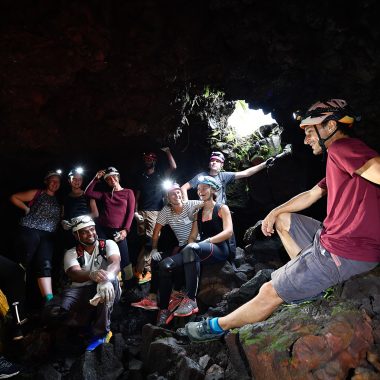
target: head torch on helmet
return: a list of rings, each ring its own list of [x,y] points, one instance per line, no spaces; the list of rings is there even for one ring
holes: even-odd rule
[[[109,167],[105,170],[104,179],[105,179],[110,176],[111,176],[115,175],[120,176],[119,172],[118,171],[115,167]]]
[[[70,171],[68,175],[68,177],[71,177],[77,175],[81,175],[81,177],[84,173],[84,169],[81,167],[77,167],[71,170]]]
[[[58,170],[54,170],[48,171],[44,178],[44,180],[46,180],[51,177],[54,176],[56,176],[61,177],[62,173],[62,170],[60,169],[56,169]]]
[[[83,215],[71,219],[70,223],[71,225],[72,232],[75,232],[80,230],[86,227],[91,226],[95,226],[95,223],[91,216],[87,215]]]
[[[144,160],[145,159],[149,159],[155,161],[157,160],[157,155],[153,152],[149,152],[147,153],[143,153]]]
[[[176,190],[180,190],[181,188],[179,184],[170,180],[165,180],[162,185],[164,190],[165,190],[167,194],[172,191]]]

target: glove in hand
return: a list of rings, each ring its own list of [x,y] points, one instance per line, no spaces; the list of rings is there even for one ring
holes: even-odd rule
[[[151,253],[151,257],[154,261],[158,261],[157,262],[162,260],[162,257],[160,251],[159,253],[157,249],[152,249]]]
[[[113,303],[115,298],[115,293],[114,288],[111,282],[107,281],[108,282],[103,282],[98,284],[97,287],[97,292],[100,296],[107,306],[112,306]]]

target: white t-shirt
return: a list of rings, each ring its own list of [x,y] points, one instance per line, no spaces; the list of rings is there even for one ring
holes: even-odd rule
[[[174,213],[169,205],[165,206],[159,213],[156,222],[163,226],[167,224],[171,227],[179,243],[179,246],[184,246],[188,241],[192,226],[192,222],[194,221],[194,216],[192,212],[194,210],[194,206],[200,205],[204,202],[200,201],[194,200],[190,200],[186,202],[184,202],[183,211],[179,214]]]
[[[107,270],[107,261],[103,259],[99,252],[99,241],[97,241],[95,248],[92,254],[89,254],[85,249],[83,254],[84,260],[84,266],[82,266],[82,270],[87,271],[92,271],[102,269]],[[66,251],[64,257],[64,267],[65,273],[71,267],[76,265],[80,265],[78,259],[78,255],[75,247]],[[106,259],[113,255],[117,255],[120,256],[120,252],[118,247],[116,243],[112,240],[106,240]],[[71,286],[76,287],[88,285],[93,283],[93,281],[88,281],[80,283],[72,282]]]

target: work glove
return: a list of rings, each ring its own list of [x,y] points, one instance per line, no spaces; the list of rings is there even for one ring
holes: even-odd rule
[[[162,257],[160,251],[159,253],[157,249],[152,249],[151,253],[151,257],[153,260],[158,262],[162,260]]]
[[[272,166],[273,166],[274,162],[276,158],[275,157],[272,157],[268,158],[265,162],[266,167],[268,168]]]
[[[115,297],[115,293],[114,288],[111,282],[107,281],[108,282],[103,282],[98,284],[97,287],[97,294],[99,294],[101,298],[106,304],[109,308],[113,304]]]
[[[197,249],[199,248],[199,244],[195,242],[191,243],[190,244],[189,242],[188,247],[193,249]]]
[[[144,221],[144,219],[142,215],[137,212],[135,212],[134,215],[135,219],[137,223],[143,223]]]
[[[200,202],[199,204],[192,205],[189,210],[189,216],[190,220],[193,220],[194,218],[194,216],[199,210],[201,208],[204,206],[204,202]]]
[[[30,212],[30,208],[28,207],[26,207],[25,211],[25,215],[28,215]]]

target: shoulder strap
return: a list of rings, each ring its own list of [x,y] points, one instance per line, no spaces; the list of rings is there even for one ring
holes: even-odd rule
[[[31,208],[32,206],[40,195],[41,195],[42,191],[41,189],[38,189],[33,198],[28,204],[28,207]]]
[[[104,239],[98,239],[99,244],[98,248],[99,246],[99,254],[104,260],[108,259],[106,257],[106,240]]]
[[[85,263],[84,260],[84,249],[83,247],[79,242],[76,246],[77,260],[82,269]]]

